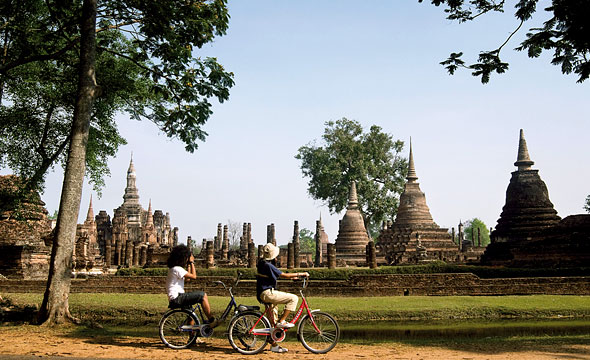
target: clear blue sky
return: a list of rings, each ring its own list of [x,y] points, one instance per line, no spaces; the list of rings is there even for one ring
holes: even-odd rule
[[[119,116],[120,132],[129,141],[109,163],[112,173],[99,200],[87,183],[84,187],[80,219],[84,219],[92,193],[95,213],[104,208],[111,215],[122,202],[127,168],[132,151],[137,174],[140,201],[146,210],[150,199],[154,208],[170,213],[173,226],[179,226],[181,242],[189,235],[194,239],[213,238],[218,222],[252,222],[254,242],[265,243],[267,224],[276,224],[278,242],[283,245],[291,239],[294,220],[314,232],[316,219],[322,215],[330,241],[335,241],[340,214],[331,214],[323,204],[310,198],[295,155],[299,147],[322,136],[325,122],[345,117],[357,120],[367,128],[374,124],[406,143],[412,137],[417,174],[435,222],[444,227],[456,227],[459,221],[479,217],[489,226],[495,226],[505,201],[505,192],[516,160],[519,128],[524,129],[531,157],[548,187],[550,197],[560,217],[582,212],[583,201],[590,192],[590,175],[588,137],[590,133],[589,81],[577,85],[575,76],[564,76],[545,56],[531,61],[525,54],[512,51],[527,33],[523,30],[502,51],[511,68],[506,75],[493,76],[489,85],[483,85],[466,71],[450,77],[439,63],[452,51],[464,51],[469,62],[476,57],[478,51],[495,49],[517,25],[510,8],[506,14],[482,18],[471,24],[458,24],[446,20],[442,9],[412,1],[330,1],[236,0],[228,2],[231,18],[228,34],[196,52],[194,56],[216,56],[226,69],[235,73],[235,83],[228,102],[214,106],[214,114],[204,128],[210,135],[194,154],[185,153],[182,142],[168,140],[152,123],[130,121],[126,115]],[[44,199],[51,214],[58,208],[62,177],[61,168],[49,177]]]

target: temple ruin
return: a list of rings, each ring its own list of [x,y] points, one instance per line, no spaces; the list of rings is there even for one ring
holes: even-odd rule
[[[400,202],[395,221],[391,224],[384,226],[378,238],[376,247],[378,262],[393,265],[408,263],[417,263],[425,261],[440,260],[454,262],[459,260],[459,250],[458,245],[454,243],[453,239],[446,228],[441,228],[434,222],[426,202],[425,195],[420,189],[415,168],[411,142],[410,141],[409,163],[407,179],[403,192],[400,197]]]
[[[364,266],[366,262],[366,246],[369,242],[369,238],[365,227],[363,218],[358,206],[358,200],[356,188],[356,183],[353,181],[350,189],[347,209],[343,218],[340,222],[338,235],[335,241],[336,251],[336,261],[344,265],[355,265]]]
[[[549,198],[547,186],[540,177],[537,170],[530,167],[534,164],[530,157],[522,128],[520,132],[517,160],[514,164],[517,168],[512,174],[506,193],[506,201],[495,229],[490,236],[491,241],[482,257],[482,263],[488,265],[499,265],[531,267],[547,267],[556,266],[565,267],[586,266],[590,261],[590,215],[582,214],[569,216],[561,220]]]
[[[22,203],[18,204],[14,202],[19,186],[20,177],[12,175],[0,176],[0,275],[12,278],[31,279],[42,279],[47,277],[49,266],[50,251],[52,243],[51,232],[52,228],[45,205],[36,192],[31,192],[30,196],[26,196]]]
[[[76,243],[74,255],[74,267],[78,270],[98,268],[146,266],[152,266],[165,264],[170,249],[178,243],[178,228],[172,228],[169,213],[164,214],[161,210],[152,211],[151,199],[147,210],[143,209],[139,201],[139,193],[136,184],[136,173],[132,158],[127,173],[127,182],[122,205],[115,209],[112,221],[106,211],[102,210],[95,217],[91,198],[85,223],[77,225]]]

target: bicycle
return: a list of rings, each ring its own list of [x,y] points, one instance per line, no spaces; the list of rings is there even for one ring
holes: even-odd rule
[[[160,338],[165,345],[173,349],[185,349],[192,345],[196,340],[198,336],[208,338],[213,335],[214,329],[206,322],[202,312],[201,305],[198,303],[193,306],[188,308],[181,308],[175,307],[170,309],[164,313],[159,323],[159,334]],[[230,300],[219,320],[220,324],[232,313],[232,318],[245,311],[255,312],[260,310],[260,306],[255,306],[237,305],[232,290],[239,283],[241,274],[239,272],[237,278],[233,286],[228,287],[221,281],[215,281],[214,284],[222,285],[229,293]]]
[[[272,318],[272,307],[267,305],[265,311],[261,315],[259,311],[245,311],[235,316],[230,322],[228,328],[228,339],[232,347],[242,354],[251,355],[260,353],[271,339],[275,342],[282,342],[286,336],[287,328],[272,327],[266,315]],[[340,329],[336,320],[330,314],[316,310],[311,310],[303,292],[307,285],[307,279],[303,278],[302,289],[299,290],[302,301],[291,323],[295,325],[298,321],[297,332],[298,339],[307,350],[313,353],[320,354],[327,353],[335,347],[339,339]],[[305,309],[306,314],[300,317]]]

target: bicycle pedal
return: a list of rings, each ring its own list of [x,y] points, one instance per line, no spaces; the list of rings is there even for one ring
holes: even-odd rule
[[[202,325],[200,329],[200,333],[202,337],[208,338],[212,336],[214,331],[214,328],[211,327],[207,324],[203,325]]]

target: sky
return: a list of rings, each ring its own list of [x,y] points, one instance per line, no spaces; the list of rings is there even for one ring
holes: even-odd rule
[[[509,7],[505,14],[482,17],[472,23],[460,24],[447,20],[441,8],[413,1],[229,0],[230,21],[228,33],[194,52],[197,57],[213,56],[236,77],[228,102],[214,105],[213,114],[203,129],[210,135],[193,154],[185,152],[182,142],[168,139],[151,122],[130,120],[124,113],[117,116],[120,132],[128,142],[109,163],[111,172],[100,199],[88,183],[83,188],[80,222],[84,221],[91,195],[95,214],[104,209],[112,216],[113,210],[122,204],[128,166],[133,153],[141,205],[170,213],[172,226],[178,227],[181,243],[189,236],[198,241],[214,238],[218,224],[251,222],[254,243],[266,243],[266,226],[274,222],[278,244],[285,244],[292,239],[294,219],[300,227],[315,231],[315,221],[321,216],[331,243],[337,238],[338,222],[345,213],[331,214],[326,205],[311,198],[295,155],[300,147],[316,140],[319,146],[326,122],[346,117],[360,122],[367,131],[372,124],[406,143],[403,155],[408,156],[410,136],[419,183],[436,224],[445,228],[457,227],[457,223],[477,217],[493,228],[504,206],[506,189],[517,157],[519,129],[523,129],[533,164],[548,187],[550,199],[561,217],[583,212],[584,199],[590,194],[590,170],[587,138],[590,133],[590,80],[578,85],[575,75],[563,75],[559,68],[550,64],[550,53],[530,60],[525,53],[512,51],[524,38],[527,29],[549,18],[542,10],[538,21],[519,32],[502,51],[503,60],[511,63],[507,74],[493,76],[486,86],[466,70],[450,77],[440,64],[451,52],[464,51],[466,62],[475,60],[479,51],[496,49],[518,25]],[[58,208],[64,170],[57,168],[48,177],[46,190],[42,197],[50,214]],[[541,1],[541,8],[548,6],[548,1]]]

